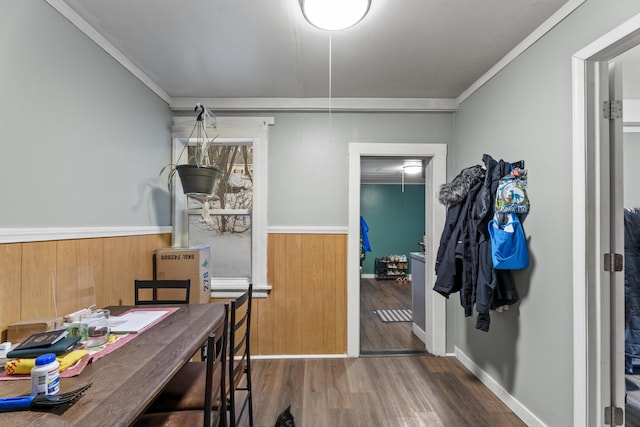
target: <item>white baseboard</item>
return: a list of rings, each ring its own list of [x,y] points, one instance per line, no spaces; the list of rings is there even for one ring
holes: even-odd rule
[[[369,273],[364,273],[366,274],[360,274],[360,277],[364,279],[375,279],[377,275]],[[409,274],[406,277],[407,279],[411,281],[412,280],[412,276],[413,275]]]
[[[426,332],[419,327],[416,323],[413,323],[413,330],[412,328],[414,335],[415,335],[424,343],[426,343],[427,338],[426,337]]]
[[[251,358],[253,360],[259,360],[282,359],[340,359],[349,357],[345,354],[307,354],[305,355],[252,355]]]
[[[497,382],[485,371],[477,365],[465,354],[457,347],[455,347],[455,357],[468,369],[508,407],[530,427],[546,427],[546,425],[527,408],[514,397]]]

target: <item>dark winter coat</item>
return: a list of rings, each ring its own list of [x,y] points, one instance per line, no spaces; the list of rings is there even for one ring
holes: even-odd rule
[[[490,239],[488,232],[488,222],[493,216],[496,191],[500,178],[509,173],[509,164],[501,160],[497,162],[490,155],[483,155],[484,169],[478,165],[463,170],[452,182],[441,187],[439,198],[441,203],[448,205],[447,214],[438,252],[436,258],[436,270],[437,278],[433,289],[448,298],[450,294],[460,291],[460,299],[466,316],[472,316],[474,303],[479,314],[476,325],[477,329],[487,331],[489,327],[489,310],[504,305],[516,302],[518,297],[510,270],[494,270],[492,265]]]
[[[440,190],[439,197],[440,202],[448,205],[444,229],[441,236],[439,248],[436,258],[435,270],[437,278],[433,289],[448,298],[450,294],[460,291],[465,295],[471,295],[471,284],[467,278],[471,273],[471,266],[467,248],[469,247],[469,231],[468,227],[473,199],[469,194],[475,195],[480,188],[484,177],[484,171],[479,164],[465,169],[448,184],[443,185]]]
[[[496,161],[491,156],[484,154],[483,159],[486,169],[486,173],[483,187],[475,204],[475,218],[478,235],[477,243],[478,263],[479,268],[477,276],[475,301],[478,314],[476,321],[476,328],[485,331],[489,331],[490,316],[489,312],[501,306],[513,304],[518,301],[518,296],[511,270],[494,270],[491,256],[491,246],[488,225],[495,212],[495,198],[499,182],[502,177],[508,175],[510,171],[510,164],[502,160]]]

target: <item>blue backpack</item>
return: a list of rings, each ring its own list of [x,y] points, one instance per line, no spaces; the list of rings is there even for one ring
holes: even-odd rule
[[[529,257],[526,239],[520,220],[516,214],[507,213],[505,214],[496,214],[490,222],[488,226],[491,239],[491,250],[493,267],[496,269],[509,269],[513,270],[529,268]],[[507,221],[500,221],[503,217]]]

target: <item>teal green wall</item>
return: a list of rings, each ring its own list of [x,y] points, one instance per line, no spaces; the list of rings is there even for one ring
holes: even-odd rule
[[[362,274],[374,274],[374,259],[389,255],[406,255],[409,260],[409,253],[422,251],[418,243],[423,239],[425,219],[425,185],[405,185],[402,193],[402,185],[392,184],[362,184],[361,189],[361,214],[364,218],[369,228],[369,236],[372,252],[368,252],[362,267]]]

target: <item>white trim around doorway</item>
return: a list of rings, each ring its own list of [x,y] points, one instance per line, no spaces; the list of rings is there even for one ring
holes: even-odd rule
[[[597,85],[594,79],[594,71],[600,62],[607,62],[634,46],[640,44],[640,15],[639,13],[572,56],[573,107],[573,252],[574,372],[574,426],[600,425],[603,418],[602,409],[604,404],[600,391],[601,377],[608,368],[599,364],[599,349],[596,340],[609,331],[601,331],[597,319],[602,310],[601,302],[593,296],[599,285],[597,266],[601,264],[600,258],[603,248],[601,243],[594,247],[588,242],[589,230],[596,230],[601,201],[594,189],[599,178],[599,165],[592,154],[598,138],[596,126],[593,122],[596,97]]]
[[[425,233],[428,245],[425,249],[427,254],[425,258],[425,274],[425,285],[427,290],[432,289],[435,279],[435,256],[438,248],[440,232],[445,220],[446,208],[436,201],[437,188],[446,182],[446,162],[447,144],[401,143],[349,143],[349,192],[347,278],[347,357],[358,357],[360,353],[360,280],[359,257],[360,225],[360,188],[361,156],[414,157],[428,158],[425,169]],[[435,355],[446,355],[446,299],[435,292],[426,292],[426,322],[429,326],[425,332],[426,338],[426,350]]]

